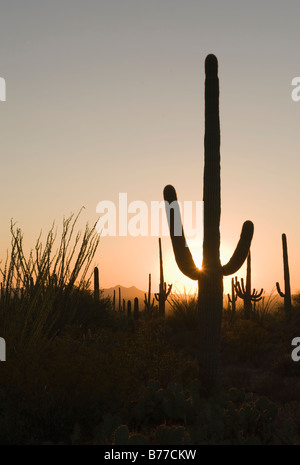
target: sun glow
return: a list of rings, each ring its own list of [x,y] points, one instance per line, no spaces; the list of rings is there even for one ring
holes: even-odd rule
[[[193,294],[197,292],[198,286],[197,281],[191,279],[183,274],[179,269],[174,257],[172,248],[166,255],[164,262],[164,272],[165,282],[173,284],[172,291],[176,293],[182,293]],[[202,251],[202,243],[198,240],[194,239],[187,242],[196,266],[201,270],[203,252]],[[224,276],[223,282],[224,294],[226,295],[231,293],[231,279],[237,276],[239,280],[244,274],[244,266],[233,276]],[[231,258],[233,251],[226,243],[220,246],[220,255],[221,265],[225,265]]]

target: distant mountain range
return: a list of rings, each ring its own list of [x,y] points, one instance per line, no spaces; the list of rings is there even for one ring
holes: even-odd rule
[[[133,306],[133,301],[136,296],[139,300],[139,306],[142,311],[144,306],[145,292],[139,289],[134,286],[129,287],[125,287],[120,285],[106,289],[103,289],[103,297],[109,297],[113,298],[114,292],[115,290],[115,304],[117,309],[119,305],[119,287],[121,294],[121,306],[124,298],[126,302],[131,299]],[[154,293],[151,293],[151,302],[154,297]],[[158,305],[158,303],[155,299],[155,304],[153,305]],[[167,301],[166,307],[167,309],[169,305]],[[147,294],[148,296],[148,291]]]
[[[119,285],[107,289],[103,289],[103,296],[105,297],[110,296],[112,299],[115,291],[116,304],[118,302],[119,298],[119,290],[120,288],[121,296],[121,302],[124,298],[127,302],[127,300],[133,300],[136,296],[140,301],[144,301],[144,291],[142,291],[134,286],[128,287],[129,288]],[[154,297],[154,295],[151,296]]]

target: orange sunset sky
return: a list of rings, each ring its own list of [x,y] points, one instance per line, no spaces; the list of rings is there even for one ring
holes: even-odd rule
[[[63,218],[85,206],[78,225],[93,224],[97,219],[96,206],[102,200],[118,201],[118,193],[128,193],[128,201],[161,201],[164,185],[174,184],[180,200],[202,200],[203,176],[204,102],[204,61],[207,53],[214,53],[219,61],[222,186],[221,253],[223,265],[229,259],[237,243],[243,222],[248,219],[253,221],[255,229],[252,250],[252,286],[271,292],[278,280],[283,288],[281,233],[287,234],[292,291],[300,290],[300,138],[299,133],[300,103],[291,100],[292,79],[300,74],[299,28],[300,4],[295,1],[255,1],[135,0],[71,0],[44,2],[37,0],[9,0],[1,3],[0,30],[0,74],[7,84],[7,102],[0,102],[1,136],[1,159],[0,182],[1,197],[0,254],[3,261],[10,244],[10,218],[23,230],[25,247],[33,247],[41,229],[46,234],[54,219],[60,227]],[[159,290],[158,237],[102,237],[94,262],[100,269],[101,287],[134,286],[146,291],[148,284],[148,274],[152,273],[153,291]],[[195,283],[184,277],[176,266],[169,237],[162,238],[165,278],[176,289],[195,290]],[[197,263],[201,262],[201,243],[191,239],[190,246]],[[225,291],[229,291],[230,277],[224,279]],[[244,265],[237,276],[246,274]]]

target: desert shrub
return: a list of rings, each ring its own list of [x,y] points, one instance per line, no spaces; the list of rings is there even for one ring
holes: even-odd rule
[[[269,331],[258,324],[255,321],[238,318],[233,325],[227,326],[226,331],[223,331],[222,338],[222,346],[224,350],[230,350],[238,361],[249,362],[255,366],[262,364],[262,358],[272,351],[273,345],[272,336]]]
[[[275,425],[278,412],[277,406],[265,397],[256,397],[250,393],[235,389],[220,393],[209,398],[202,398],[199,394],[200,383],[195,379],[187,389],[178,384],[172,384],[164,389],[159,382],[152,380],[140,395],[138,403],[133,411],[130,423],[117,427],[118,444],[127,444],[131,435],[130,431],[142,434],[146,444],[165,445],[201,444],[210,445],[246,445],[297,444],[297,438],[293,424],[289,421],[285,422],[283,426],[279,427]]]
[[[186,293],[182,295],[178,294],[174,294],[170,297],[169,301],[171,308],[167,316],[167,321],[170,326],[175,329],[184,329],[193,330],[197,325],[198,318],[197,315],[198,302],[198,298],[196,294],[190,295]]]
[[[56,246],[56,233],[53,226],[47,235],[45,245],[42,245],[41,236],[36,242],[35,248],[29,252],[28,258],[25,256],[22,231],[11,224],[11,250],[3,267],[0,271],[2,275],[0,306],[0,325],[8,346],[18,346],[23,349],[28,344],[38,345],[42,338],[52,338],[68,324],[77,323],[80,317],[83,321],[87,316],[88,311],[82,311],[83,298],[86,298],[85,304],[92,308],[87,292],[90,284],[90,277],[86,277],[99,242],[99,237],[95,229],[95,225],[91,228],[87,225],[81,238],[81,232],[74,233],[79,214],[74,218],[72,214],[69,218],[63,220],[62,233],[58,246]],[[104,308],[108,308],[108,302],[104,300],[98,305]]]

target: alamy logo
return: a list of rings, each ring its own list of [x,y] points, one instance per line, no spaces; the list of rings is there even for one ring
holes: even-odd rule
[[[292,99],[294,102],[298,102],[300,99],[300,77],[296,77],[292,79],[292,83],[291,84],[292,86],[296,86],[292,91],[291,95]]]
[[[1,102],[5,102],[6,100],[6,82],[4,78],[0,77],[0,100]]]
[[[169,236],[169,227],[171,215],[173,213],[174,223],[174,233],[177,237],[182,235],[182,225],[187,238],[202,238],[203,210],[203,201],[185,201],[181,204],[178,200],[170,203],[163,201],[150,201],[150,209],[146,202],[139,200],[135,200],[129,203],[127,193],[119,193],[119,200],[118,205],[111,201],[106,200],[99,202],[96,208],[96,212],[101,214],[96,226],[97,233],[102,236],[131,236],[135,237],[140,236]]]
[[[292,350],[291,357],[294,362],[299,362],[300,358],[300,337],[294,337],[291,344],[293,346],[295,346],[296,347]]]
[[[4,339],[0,337],[0,361],[6,361],[6,343]]]

